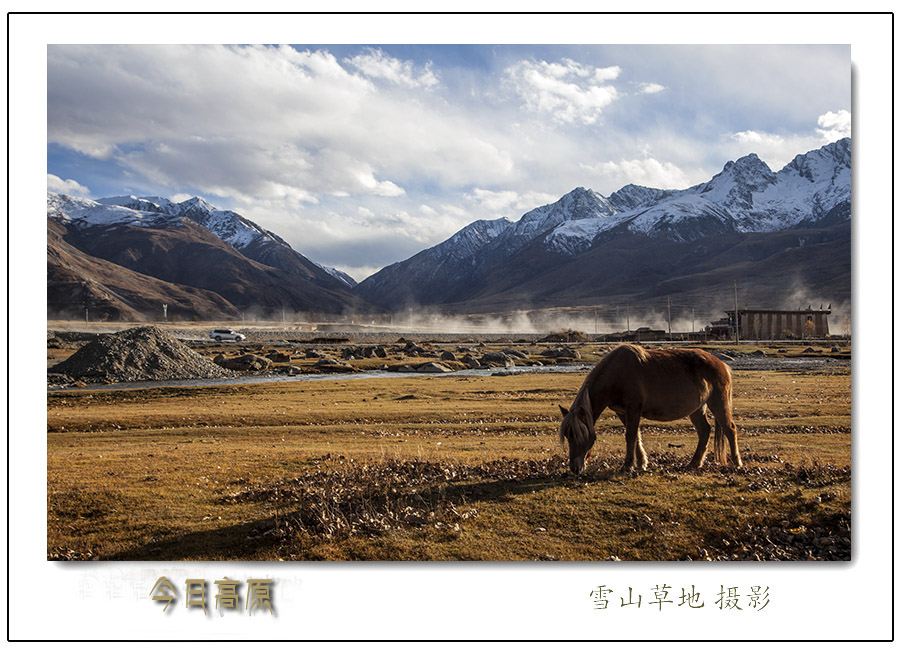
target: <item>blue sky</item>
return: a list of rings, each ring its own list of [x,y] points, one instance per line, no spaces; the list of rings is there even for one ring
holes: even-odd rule
[[[514,218],[581,185],[607,195],[628,183],[678,189],[710,179],[728,161],[754,151],[775,170],[799,154],[850,134],[851,73],[850,46],[631,46],[529,45],[368,45],[222,46],[48,45],[48,189],[93,198],[125,194],[166,196],[177,200],[199,194],[220,208],[233,209],[279,234],[311,259],[345,270],[358,279],[437,243],[475,219]]]

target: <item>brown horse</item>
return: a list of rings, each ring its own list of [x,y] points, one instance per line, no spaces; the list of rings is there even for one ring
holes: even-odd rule
[[[726,464],[724,431],[729,442],[732,463],[739,468],[742,464],[737,444],[736,428],[732,416],[732,388],[730,367],[714,356],[699,349],[677,349],[650,351],[636,345],[626,344],[618,347],[606,355],[587,376],[569,411],[560,406],[563,417],[559,433],[561,445],[565,438],[569,445],[570,468],[575,474],[583,471],[588,453],[596,440],[594,425],[605,408],[609,407],[625,426],[626,450],[624,469],[647,469],[647,456],[642,445],[639,427],[641,417],[662,422],[689,417],[698,433],[698,445],[688,467],[697,469],[703,465],[710,433],[710,426],[706,417],[707,407],[713,413],[715,421],[714,456],[718,463]]]

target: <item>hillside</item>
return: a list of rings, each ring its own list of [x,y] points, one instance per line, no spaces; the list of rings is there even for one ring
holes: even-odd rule
[[[360,283],[355,289],[367,300],[393,310],[423,306],[463,312],[556,306],[589,305],[664,297],[727,296],[734,282],[742,282],[747,302],[783,303],[801,288],[816,296],[843,301],[850,298],[851,210],[850,139],[844,139],[799,156],[775,173],[753,153],[729,163],[709,181],[680,191],[628,185],[607,197],[586,188],[576,188],[556,202],[527,212],[516,222],[505,219],[472,222],[449,239],[406,260],[387,267]]]
[[[206,319],[239,315],[245,312],[263,316],[302,311],[320,314],[336,314],[376,308],[356,296],[345,283],[291,248],[284,240],[232,212],[219,211],[197,198],[178,205],[161,199],[108,198],[98,202],[48,192],[48,311],[50,315],[83,316],[85,304],[96,306],[98,312],[117,319],[159,315],[162,302],[169,305],[169,317],[198,317]]]

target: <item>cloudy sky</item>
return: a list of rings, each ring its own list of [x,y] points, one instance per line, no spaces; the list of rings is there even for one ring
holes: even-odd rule
[[[851,134],[850,46],[469,46],[415,45],[171,46],[52,45],[48,47],[48,190],[95,198],[125,194],[166,196],[177,201],[198,194],[219,208],[232,209],[277,233],[311,259],[346,271],[358,279],[443,240],[474,219],[514,218],[581,185],[607,195],[628,183],[679,189],[710,179],[728,161],[754,151],[776,171],[798,154]]]

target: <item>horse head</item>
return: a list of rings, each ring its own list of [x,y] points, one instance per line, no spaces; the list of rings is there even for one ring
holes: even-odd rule
[[[563,406],[559,407],[563,416],[559,432],[561,445],[565,439],[568,443],[570,459],[569,466],[572,472],[578,474],[583,471],[590,451],[596,440],[593,416],[587,395],[582,395],[582,400],[575,403],[573,409],[568,412]]]

